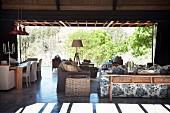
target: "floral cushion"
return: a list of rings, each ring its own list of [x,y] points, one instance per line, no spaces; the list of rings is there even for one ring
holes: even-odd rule
[[[167,98],[168,96],[168,89],[167,85],[163,84],[129,84],[119,83],[115,83],[114,85],[113,83],[112,90],[112,96],[115,97],[144,97],[155,98],[153,97],[160,98]],[[109,93],[109,77],[103,76],[101,76],[99,84],[99,93],[100,97],[108,97]]]

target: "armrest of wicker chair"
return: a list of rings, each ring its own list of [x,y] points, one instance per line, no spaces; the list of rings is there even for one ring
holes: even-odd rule
[[[57,91],[61,92],[59,91],[64,92],[65,91],[65,87],[66,79],[69,75],[73,75],[75,76],[78,75],[76,76],[82,75],[86,75],[90,77],[90,72],[83,71],[79,72],[71,72],[65,71],[60,67],[58,67],[58,78]]]

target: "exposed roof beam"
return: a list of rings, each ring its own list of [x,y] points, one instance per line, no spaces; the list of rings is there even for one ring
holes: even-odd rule
[[[60,9],[60,0],[56,0],[56,5],[58,12]]]
[[[23,24],[26,26],[31,26],[29,25],[36,26],[59,26],[66,27],[70,26],[68,27],[74,26],[83,27],[81,26],[86,27],[93,27],[91,26],[98,27],[119,27],[117,26],[122,27],[131,27],[131,26],[135,27],[139,26],[137,27],[144,26],[151,26],[156,24],[156,21],[114,21],[116,22],[112,21],[111,20],[108,24],[108,21],[68,21],[70,22],[66,21],[46,21],[48,20],[40,21],[35,20],[31,21],[23,20],[22,23]]]
[[[41,11],[33,10],[32,11],[26,10],[22,10],[23,13],[22,17],[23,19],[28,21],[32,20],[43,21],[43,20],[52,21],[56,20],[57,21],[61,20],[64,21],[76,21],[74,20],[81,21],[108,21],[110,22],[112,20],[117,21],[115,20],[126,21],[131,21],[131,20],[135,21],[139,20],[144,21],[148,20],[148,19],[152,21],[168,21],[170,20],[170,16],[166,16],[166,15],[170,15],[170,11],[116,11],[94,11],[49,11],[45,10]],[[2,11],[1,19],[10,19],[15,20],[17,17],[17,10],[2,10],[1,13]]]
[[[113,24],[113,22],[115,21],[110,21],[110,23],[106,26],[109,27]]]
[[[70,22],[66,22],[68,21],[64,22],[68,25],[70,26],[68,27],[71,27]]]
[[[67,27],[65,23],[63,21],[59,21],[59,23],[60,23],[65,27]]]
[[[76,21],[78,27],[79,27],[79,23]]]
[[[116,10],[117,2],[117,0],[113,0],[113,11]]]
[[[97,24],[97,20],[95,23],[95,28]]]
[[[104,28],[106,24],[108,24],[107,20],[103,25]]]

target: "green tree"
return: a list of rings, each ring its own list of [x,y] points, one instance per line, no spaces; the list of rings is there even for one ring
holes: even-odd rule
[[[133,36],[129,38],[130,40],[130,47],[132,50],[132,55],[136,57],[145,55],[149,53],[151,53],[152,45],[152,27],[137,27],[139,28],[135,29],[135,31],[133,35],[131,35]]]
[[[105,61],[107,61],[113,57],[113,45],[111,36],[104,30],[93,30],[89,31],[79,30],[71,35],[68,39],[65,44],[65,48],[67,52],[71,52],[70,56],[68,56],[72,58],[74,57],[75,49],[71,48],[71,44],[73,39],[82,39],[83,44],[83,48],[78,48],[78,52],[80,56],[80,59],[89,59],[93,61],[98,65],[98,64],[102,64]]]
[[[57,38],[58,38],[57,34],[59,33],[60,29],[59,27],[47,27],[41,26],[39,27],[28,27],[27,30],[27,32],[31,33],[27,36],[20,36],[19,39],[21,39],[21,44],[22,58],[26,58],[33,57],[43,58],[43,64],[46,65],[50,65],[52,57],[52,55],[56,54],[58,49],[55,49],[60,45]]]

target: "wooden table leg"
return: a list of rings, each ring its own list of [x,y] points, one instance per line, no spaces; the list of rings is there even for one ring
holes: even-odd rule
[[[18,90],[22,89],[22,82],[23,68],[21,67],[17,67],[16,72],[16,82],[15,80],[16,89]]]
[[[109,101],[112,102],[112,76],[110,76],[109,85]]]

